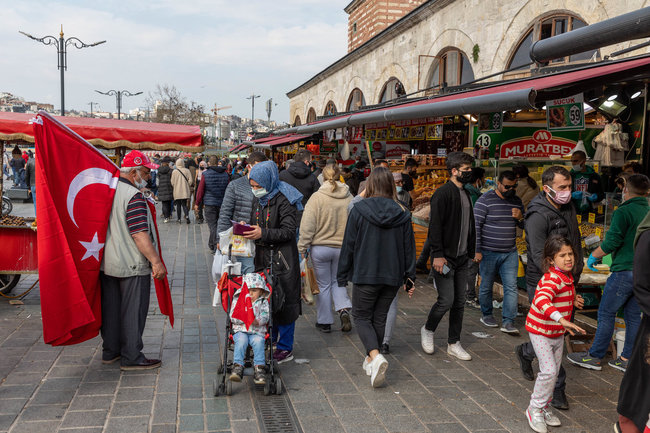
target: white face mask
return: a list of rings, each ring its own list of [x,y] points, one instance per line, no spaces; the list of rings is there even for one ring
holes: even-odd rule
[[[252,188],[253,195],[258,199],[268,194],[267,190],[265,188],[261,188],[257,189]]]
[[[572,165],[572,169],[577,172],[580,171],[582,171],[582,165],[580,164],[576,164],[578,165]]]
[[[136,180],[135,181],[135,186],[139,189],[145,188],[147,184],[147,181],[144,180],[140,174],[139,170],[136,170],[137,176]]]

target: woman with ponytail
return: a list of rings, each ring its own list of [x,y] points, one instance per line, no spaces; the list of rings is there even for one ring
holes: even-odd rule
[[[351,307],[351,302],[345,286],[341,287],[337,284],[337,275],[339,256],[348,217],[348,205],[352,198],[348,186],[340,182],[340,171],[336,165],[327,165],[322,172],[324,181],[320,189],[311,196],[305,207],[300,226],[298,249],[303,256],[310,256],[320,293],[317,297],[317,317],[316,326],[321,332],[329,333],[334,322],[332,311],[332,300],[334,304],[334,309],[338,312],[342,331],[347,332],[351,330],[351,323],[349,311]]]

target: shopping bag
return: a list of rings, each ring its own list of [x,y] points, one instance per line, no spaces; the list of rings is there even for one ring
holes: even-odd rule
[[[233,230],[232,227],[225,231],[220,233],[219,234],[219,244],[222,254],[228,256],[230,253],[235,256],[246,257],[255,257],[255,244],[253,240],[247,239],[242,236],[233,234]]]
[[[312,305],[314,304],[314,300],[310,285],[309,286],[309,281],[306,277],[306,259],[302,259],[300,264],[301,276],[301,297],[307,304]]]
[[[311,289],[311,293],[314,295],[319,294],[320,292],[315,274],[312,263],[310,258],[308,256],[306,263],[306,278],[309,282],[309,285]]]

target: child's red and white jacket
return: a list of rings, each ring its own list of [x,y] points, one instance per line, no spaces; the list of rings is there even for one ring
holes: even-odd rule
[[[533,301],[527,317],[525,327],[528,332],[550,338],[555,338],[563,336],[565,332],[564,327],[558,322],[562,317],[570,322],[573,309],[573,304],[575,297],[574,281],[571,274],[566,274],[555,268],[551,268],[542,278],[538,283]]]

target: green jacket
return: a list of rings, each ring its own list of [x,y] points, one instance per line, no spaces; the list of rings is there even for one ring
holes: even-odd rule
[[[481,192],[475,185],[468,183],[464,185],[464,189],[468,192],[469,192],[471,201],[472,202],[472,206],[474,206],[479,197],[483,194]]]
[[[621,204],[617,210],[613,213],[610,227],[601,246],[604,252],[612,255],[611,272],[628,271],[633,271],[634,251],[634,242],[638,226],[647,215],[650,208],[647,198],[641,197],[636,197],[627,200]]]

